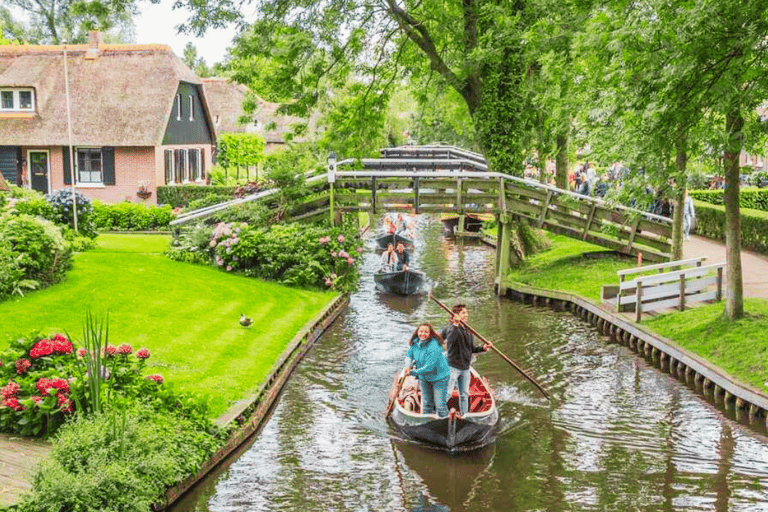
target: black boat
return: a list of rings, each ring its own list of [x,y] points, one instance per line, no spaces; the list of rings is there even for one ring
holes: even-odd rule
[[[406,248],[413,248],[413,240],[402,235],[398,233],[379,235],[376,239],[379,249],[386,250],[389,243],[391,243],[396,247],[398,243],[402,242]]]
[[[464,221],[464,231],[475,233],[481,230],[485,221],[494,216],[485,214],[466,214]],[[458,230],[460,217],[454,214],[443,214],[441,217],[441,222],[446,233],[453,234]]]
[[[392,272],[378,272],[374,274],[374,280],[376,284],[386,292],[402,295],[410,295],[415,293],[420,290],[426,279],[425,274],[421,271],[411,269],[407,270]]]
[[[391,421],[404,437],[450,452],[458,452],[474,450],[490,444],[493,440],[499,418],[499,414],[491,388],[486,379],[482,378],[475,369],[471,367],[471,375],[469,405],[469,412],[461,419],[457,413],[459,409],[458,392],[454,391],[448,401],[448,410],[453,410],[448,417],[441,418],[434,414],[420,414],[420,391],[407,393],[401,392],[395,401],[391,416]],[[402,375],[402,371],[396,378],[389,396],[394,394],[398,382]]]

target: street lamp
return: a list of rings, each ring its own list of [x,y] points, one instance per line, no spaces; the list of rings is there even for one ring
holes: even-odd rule
[[[329,186],[329,217],[330,225],[334,226],[335,222],[334,205],[334,188],[336,168],[336,163],[337,161],[335,152],[331,150],[328,156],[328,172],[327,179]]]

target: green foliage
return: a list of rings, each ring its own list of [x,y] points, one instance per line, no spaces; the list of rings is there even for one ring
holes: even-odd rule
[[[169,230],[169,223],[176,217],[169,205],[163,206],[147,205],[140,203],[123,202],[114,204],[106,204],[94,200],[93,209],[93,222],[97,229],[104,231],[116,230],[125,231],[146,231]]]
[[[190,201],[188,205],[184,208],[183,212],[188,212],[227,202],[233,199],[231,196],[220,194],[213,194],[208,196],[197,199]]]
[[[0,214],[0,263],[4,260],[8,266],[5,270],[0,267],[0,274],[13,280],[0,283],[0,290],[11,290],[11,293],[21,293],[21,289],[49,285],[61,280],[71,265],[71,251],[65,241],[60,229],[49,221],[27,215]],[[19,281],[14,281],[12,276],[18,276],[19,270],[23,273]]]
[[[183,207],[190,203],[192,200],[199,199],[212,195],[221,195],[234,197],[235,185],[219,186],[176,185],[172,186],[158,186],[158,204],[163,205],[169,205],[174,208],[179,207]]]
[[[744,188],[740,190],[739,203],[740,208],[745,209],[752,209],[768,211],[768,189],[754,188]],[[692,190],[688,193],[696,200],[703,201],[707,203],[718,205],[723,205],[724,197],[724,191],[721,189],[713,190]]]
[[[36,196],[24,198],[14,203],[13,208],[19,213],[43,218],[52,222],[56,222],[58,220],[58,216],[50,202],[41,194]]]
[[[218,437],[209,433],[206,425],[166,411],[158,411],[139,402],[125,406],[124,412],[102,414],[86,417],[78,416],[77,420],[67,424],[58,433],[50,456],[37,470],[33,478],[32,492],[23,498],[20,509],[30,512],[57,512],[63,510],[108,510],[116,512],[127,512],[151,510],[154,504],[160,501],[166,489],[178,483],[188,476],[197,472],[205,461],[216,452],[221,443]]]
[[[94,238],[97,234],[92,217],[93,208],[90,198],[76,190],[73,198],[73,188],[63,188],[45,195],[46,200],[50,203],[56,216],[56,222],[74,229],[75,215],[77,216],[77,230],[80,234]]]
[[[742,247],[763,253],[768,255],[768,212],[754,209],[740,208],[740,214]],[[696,233],[706,237],[725,242],[725,207],[718,205],[710,204],[699,201],[694,201],[696,212]]]
[[[218,153],[217,160],[224,168],[243,168],[256,167],[263,159],[265,145],[265,141],[263,137],[257,134],[247,133],[222,133],[218,138],[217,143]]]

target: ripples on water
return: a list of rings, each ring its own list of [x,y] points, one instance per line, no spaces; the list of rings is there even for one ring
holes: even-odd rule
[[[415,261],[435,283],[435,296],[450,305],[459,300],[470,305],[469,323],[544,384],[552,396],[551,404],[500,358],[491,353],[480,356],[475,365],[495,389],[501,415],[501,429],[494,444],[468,455],[454,456],[398,440],[385,422],[383,411],[394,375],[402,366],[408,338],[420,320],[430,320],[438,327],[446,324],[446,314],[426,296],[392,297],[376,291],[372,277],[380,259],[369,242],[360,289],[352,296],[350,305],[297,368],[267,424],[255,439],[175,507],[175,511],[225,512],[232,511],[685,511],[768,511],[768,443],[763,434],[739,423],[680,382],[652,367],[621,345],[609,344],[590,326],[572,315],[497,299],[492,292],[493,251],[488,247],[468,242],[459,245],[441,236],[439,221],[422,216]]]

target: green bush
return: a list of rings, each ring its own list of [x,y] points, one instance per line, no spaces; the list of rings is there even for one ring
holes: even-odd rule
[[[99,230],[107,231],[111,230],[130,231],[166,231],[170,229],[169,224],[175,216],[170,206],[149,206],[139,203],[123,202],[115,204],[105,204],[94,200],[94,222]]]
[[[220,194],[211,194],[211,195],[190,201],[188,205],[184,208],[184,212],[194,211],[195,210],[212,206],[223,203],[229,201],[233,199],[233,197]]]
[[[187,206],[192,200],[199,199],[212,195],[221,195],[233,198],[236,186],[211,186],[189,185],[174,185],[172,186],[159,186],[157,194],[158,204],[169,205],[174,208]]]
[[[743,249],[749,249],[768,254],[768,212],[758,210],[742,208],[740,212],[741,226],[741,241]],[[694,201],[696,212],[696,233],[706,237],[711,238],[725,242],[725,207],[718,205],[709,204],[699,201]]]
[[[55,223],[58,219],[58,217],[49,201],[41,194],[38,196],[30,197],[26,197],[16,202],[13,207],[17,212],[28,215],[40,217]]]
[[[75,215],[77,218],[77,223],[78,233],[94,238],[98,236],[92,220],[92,213],[93,209],[90,198],[75,190],[75,196],[73,199],[72,188],[66,188],[57,190],[45,195],[45,199],[50,203],[53,208],[56,218],[55,222],[61,225],[68,226],[74,229]]]
[[[763,188],[745,187],[740,190],[740,208],[745,208],[768,211],[768,188]],[[724,190],[718,189],[716,190],[692,190],[689,192],[693,199],[706,202],[711,204],[722,205],[724,201]]]
[[[71,251],[65,241],[60,228],[49,221],[40,218],[27,215],[16,215],[6,214],[0,216],[0,245],[7,247],[16,254],[16,263],[23,272],[23,280],[31,280],[40,285],[47,285],[60,281],[71,266]],[[8,288],[10,283],[4,283],[0,288]]]
[[[144,404],[134,402],[123,411],[116,411],[85,417],[78,415],[75,421],[67,423],[57,434],[51,454],[37,469],[32,481],[32,492],[23,497],[18,509],[27,512],[91,511],[106,510],[117,512],[149,511],[162,499],[166,490],[199,470],[203,463],[215,453],[221,443],[218,437],[209,433],[203,424],[168,412],[159,412]]]

